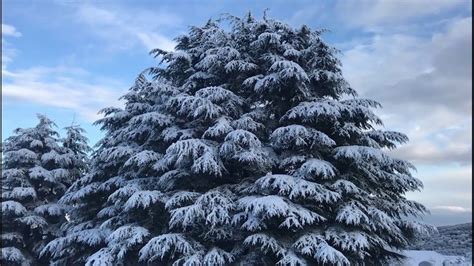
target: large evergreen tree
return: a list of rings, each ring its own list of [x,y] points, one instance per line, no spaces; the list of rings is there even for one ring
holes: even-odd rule
[[[48,263],[39,259],[39,251],[43,248],[44,244],[59,236],[59,228],[65,221],[65,213],[67,206],[57,203],[58,199],[62,196],[69,186],[83,174],[86,155],[82,153],[84,146],[77,149],[73,145],[87,145],[82,141],[83,136],[76,137],[81,141],[76,141],[68,136],[68,146],[61,146],[58,134],[53,128],[54,123],[43,115],[38,115],[39,123],[35,128],[16,129],[13,136],[7,138],[3,145],[2,172],[2,255],[1,260],[3,265],[39,265]]]
[[[91,172],[75,183],[62,199],[63,203],[75,205],[68,234],[49,243],[42,252],[56,262],[93,265],[133,265],[137,264],[212,265],[240,264],[245,265],[344,265],[357,262],[378,263],[397,256],[397,251],[418,233],[427,231],[431,228],[405,218],[425,213],[426,209],[418,203],[406,199],[404,193],[422,188],[422,183],[411,174],[412,165],[405,161],[390,157],[385,151],[407,141],[407,137],[400,133],[375,129],[383,123],[371,110],[380,106],[376,101],[358,98],[356,93],[343,78],[336,50],[321,40],[322,31],[313,31],[306,26],[296,29],[267,17],[258,20],[249,15],[242,18],[230,17],[216,21],[210,20],[202,27],[192,27],[188,34],[178,37],[175,51],[168,52],[157,49],[151,52],[165,63],[141,74],[124,98],[125,109],[107,108],[103,110],[105,117],[97,122],[107,132],[93,156]]]

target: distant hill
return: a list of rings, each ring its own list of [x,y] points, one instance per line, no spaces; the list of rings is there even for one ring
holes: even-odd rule
[[[454,255],[463,256],[472,261],[472,223],[461,224],[448,226],[442,226],[438,227],[439,234],[433,235],[428,238],[421,239],[416,243],[411,246],[410,249],[415,250],[426,250],[435,251],[441,254],[448,255]]]

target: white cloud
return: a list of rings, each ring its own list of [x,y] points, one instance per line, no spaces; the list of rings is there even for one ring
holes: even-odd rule
[[[369,30],[376,31],[380,30],[382,26],[391,25],[399,25],[403,23],[410,22],[428,16],[436,15],[457,8],[468,5],[470,1],[460,0],[415,0],[417,1],[405,0],[396,1],[388,0],[339,0],[336,5],[336,12],[340,15],[340,19],[351,26],[355,26],[364,27]]]
[[[2,95],[5,101],[19,101],[39,104],[56,107],[65,108],[73,110],[89,121],[93,121],[100,117],[97,113],[100,109],[109,106],[120,106],[119,97],[124,91],[124,86],[118,82],[107,80],[99,80],[92,77],[85,69],[65,67],[33,67],[21,70],[14,71],[2,70],[3,79],[2,90]]]
[[[468,208],[466,208],[459,206],[436,206],[430,209],[435,210],[439,210],[451,212],[456,213],[468,213],[472,212],[472,209]]]
[[[110,43],[111,47],[115,48],[128,49],[134,47],[134,45],[139,44],[150,50],[154,48],[160,48],[166,50],[171,50],[175,47],[175,42],[164,34],[163,30],[168,28],[175,27],[181,22],[179,18],[171,14],[163,12],[150,12],[142,10],[136,10],[108,9],[87,4],[80,6],[77,10],[76,16],[78,21],[88,26],[91,32],[103,38]]]
[[[353,47],[359,40],[351,40],[351,48],[345,51],[342,58],[344,74],[350,83],[363,97],[374,98],[381,102],[384,108],[378,112],[383,119],[388,130],[396,130],[406,133],[411,141],[390,153],[394,155],[414,162],[420,171],[415,175],[422,180],[425,186],[422,192],[408,193],[408,197],[431,207],[433,215],[430,219],[449,223],[463,220],[471,212],[472,186],[472,97],[471,87],[472,83],[472,33],[471,18],[455,18],[443,22],[444,26],[430,36],[422,35],[416,32],[402,34],[391,31],[380,32]]]
[[[344,52],[342,59],[344,73],[349,82],[363,97],[374,98],[382,103],[384,107],[379,113],[383,116],[386,127],[391,130],[398,130],[407,134],[411,140],[409,144],[394,152],[396,155],[416,162],[436,164],[453,162],[470,163],[472,147],[471,129],[472,105],[471,95],[472,72],[472,33],[471,18],[457,18],[450,21],[441,30],[429,37],[401,34],[378,34],[368,41]]]
[[[2,72],[7,69],[7,64],[13,61],[13,57],[15,56],[17,52],[16,49],[12,48],[10,44],[2,38],[2,58],[1,56],[2,62]]]
[[[17,54],[17,50],[13,48],[13,46],[6,39],[6,38],[15,37],[21,37],[21,33],[17,31],[15,27],[7,24],[2,24],[2,72],[7,69],[7,64],[11,62],[16,54]]]
[[[313,23],[317,24],[319,28],[320,27],[325,25],[323,24],[328,21],[334,15],[326,11],[330,8],[326,5],[330,2],[316,2],[316,1],[311,4],[311,8],[306,8],[298,10],[291,15],[287,20],[289,24],[295,27],[301,27],[301,25],[306,24],[307,26],[309,19]]]
[[[391,152],[394,156],[403,158],[418,164],[439,164],[458,163],[462,165],[469,165],[472,161],[472,138],[470,132],[472,132],[472,125],[469,118],[464,121],[453,122],[453,120],[446,120],[447,125],[444,127],[430,129],[429,120],[423,122],[423,128],[417,127],[411,129],[407,129],[406,133],[411,137],[410,142]],[[450,126],[454,124],[455,126]]]
[[[13,59],[17,52],[12,45],[5,41],[3,37],[21,37],[20,33],[12,25],[2,24],[2,74],[3,78],[2,87],[2,95],[5,101],[11,102],[18,101],[68,109],[73,110],[89,121],[93,121],[100,117],[96,112],[105,107],[122,105],[117,99],[127,90],[128,86],[114,80],[101,79],[84,69],[72,67],[68,64],[56,66],[41,66],[35,65],[19,69],[11,68]],[[181,19],[169,13],[130,8],[126,9],[116,7],[112,9],[86,4],[72,5],[74,14],[72,18],[78,22],[91,33],[104,39],[101,49],[102,51],[133,48],[139,45],[148,49],[157,48],[168,50],[174,49],[174,42],[163,34],[164,30],[177,26]]]
[[[100,109],[109,106],[120,106],[118,99],[125,89],[124,85],[114,81],[101,79],[97,79],[85,70],[80,68],[60,66],[54,67],[35,66],[17,70],[10,70],[8,66],[13,60],[18,51],[8,42],[3,38],[20,37],[21,33],[17,31],[14,26],[2,24],[2,94],[4,101],[18,101],[56,107],[65,108],[73,110],[89,121],[93,121],[100,117],[97,113]]]
[[[9,36],[16,37],[20,37],[22,36],[21,32],[18,31],[15,27],[11,25],[5,24],[2,23],[2,36]]]
[[[407,198],[420,202],[430,209],[433,209],[437,206],[459,206],[468,209],[472,209],[472,166],[458,166],[451,164],[439,164],[435,166],[422,166],[418,167],[418,172],[414,175],[423,182],[424,186],[423,190],[421,192],[417,191],[407,193]],[[443,210],[437,210],[440,212]]]
[[[139,39],[146,48],[150,50],[156,48],[161,48],[161,49],[169,51],[174,49],[175,43],[175,42],[164,36],[159,34],[153,33],[138,32],[136,34]]]

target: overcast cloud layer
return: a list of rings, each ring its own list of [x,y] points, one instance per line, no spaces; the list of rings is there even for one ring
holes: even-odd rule
[[[98,118],[97,111],[106,106],[120,106],[118,99],[132,83],[135,76],[142,70],[156,63],[147,53],[151,48],[173,49],[173,38],[187,30],[190,25],[203,24],[210,17],[216,18],[224,12],[241,15],[250,10],[257,16],[261,16],[265,8],[270,7],[270,15],[296,26],[307,24],[314,28],[325,27],[333,31],[324,37],[342,51],[341,57],[345,77],[361,96],[378,100],[384,108],[377,111],[384,121],[386,129],[404,132],[409,136],[411,142],[390,153],[414,162],[418,169],[417,175],[425,184],[424,192],[408,194],[412,198],[420,201],[432,210],[433,216],[427,220],[440,224],[468,221],[472,210],[471,198],[472,170],[472,102],[471,98],[472,70],[472,3],[467,0],[452,0],[385,1],[381,0],[295,1],[291,4],[287,1],[239,1],[239,4],[210,0],[181,2],[163,1],[153,4],[147,1],[137,1],[132,5],[129,1],[96,2],[53,1],[47,4],[36,1],[3,1],[2,52],[3,140],[16,126],[31,126],[31,117],[38,112],[46,113],[63,126],[69,124],[71,114],[77,114],[79,120],[89,132],[90,139],[95,143],[102,135],[91,123]]]

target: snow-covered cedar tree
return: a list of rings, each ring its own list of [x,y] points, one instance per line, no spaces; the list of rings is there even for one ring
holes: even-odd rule
[[[45,265],[48,261],[40,260],[39,254],[44,245],[53,239],[61,236],[60,229],[61,224],[65,222],[65,214],[67,206],[57,203],[59,199],[73,182],[77,180],[85,169],[83,163],[86,159],[84,152],[88,149],[81,134],[74,134],[78,129],[68,130],[67,144],[71,147],[61,145],[57,132],[53,129],[54,123],[43,115],[38,115],[39,121],[37,127],[22,129],[16,129],[13,136],[7,138],[3,144],[2,171],[2,231],[1,238],[2,244],[1,265]]]
[[[72,186],[60,202],[75,205],[68,234],[49,243],[41,252],[53,262],[93,265],[170,265],[347,265],[351,263],[379,263],[394,256],[418,233],[427,231],[431,228],[404,218],[424,214],[425,207],[404,197],[405,192],[421,189],[422,183],[411,174],[413,166],[408,162],[389,156],[386,151],[408,140],[404,134],[379,129],[382,122],[372,111],[380,104],[368,99],[361,99],[343,78],[336,50],[321,40],[322,31],[315,31],[305,26],[296,29],[265,16],[260,21],[249,14],[241,18],[231,16],[215,21],[210,19],[203,27],[192,27],[188,33],[177,38],[174,51],[153,50],[152,54],[161,59],[161,64],[140,74],[128,93],[123,96],[125,108],[103,108],[104,117],[97,122],[106,133],[92,159],[91,171]]]

